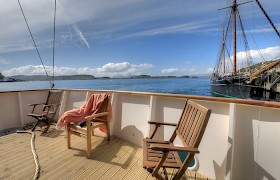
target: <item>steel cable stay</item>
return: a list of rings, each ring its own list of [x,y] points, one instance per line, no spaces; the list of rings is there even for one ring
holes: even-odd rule
[[[52,59],[53,67],[52,81],[50,78],[48,74],[44,64],[38,48],[34,39],[33,35],[29,26],[25,15],[22,7],[20,3],[20,0],[18,0],[18,3],[19,5],[23,16],[28,29],[32,40],[37,53],[42,65],[52,90],[54,87],[54,69],[55,51],[55,29],[56,11],[56,0],[54,0],[55,2],[54,19],[53,38],[53,55]],[[35,134],[34,132],[26,131],[17,131],[17,133],[28,133],[32,135],[31,140],[31,148],[34,159],[35,165],[35,171],[34,180],[35,180],[39,179],[40,173],[40,165],[38,155],[36,151],[35,144]]]
[[[52,82],[52,88],[54,88],[54,79],[55,63],[55,47],[56,31],[56,11],[57,5],[56,0],[54,0],[54,14],[53,23],[54,21],[53,28],[53,67]]]
[[[53,36],[53,51],[52,56],[53,54],[52,61],[53,71],[52,76],[52,80],[49,76],[44,63],[35,40],[31,30],[26,17],[21,4],[20,1],[21,0],[18,0],[18,3],[22,13],[24,19],[29,32],[31,38],[33,42],[33,44],[36,50],[38,56],[42,65],[47,78],[50,84],[51,89],[54,88],[54,69],[55,51],[55,38],[56,30],[55,32],[56,18],[56,0],[54,0],[55,4],[54,11],[54,19]]]
[[[255,0],[258,5],[266,18],[274,30],[275,32],[278,36],[280,39],[280,34],[278,30],[275,26],[274,24],[264,9],[260,3],[259,0]]]

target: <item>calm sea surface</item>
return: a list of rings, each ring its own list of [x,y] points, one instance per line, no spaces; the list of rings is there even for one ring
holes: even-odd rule
[[[55,88],[85,89],[106,90],[120,90],[129,91],[152,92],[166,93],[181,94],[194,95],[211,96],[210,89],[210,82],[208,78],[157,78],[153,78],[151,79],[108,79],[100,80],[102,79],[94,80],[67,80],[55,81]],[[10,82],[0,83],[0,91],[8,91],[40,89],[46,89],[50,88],[50,83],[47,81],[30,81],[26,82]]]

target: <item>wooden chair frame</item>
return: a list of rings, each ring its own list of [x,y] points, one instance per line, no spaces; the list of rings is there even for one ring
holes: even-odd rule
[[[143,139],[143,167],[147,169],[156,178],[161,180],[168,179],[167,173],[165,168],[174,168],[179,170],[177,172],[172,179],[176,180],[181,179],[187,169],[193,158],[196,153],[199,153],[198,147],[203,135],[210,116],[211,112],[210,110],[190,100],[187,100],[179,121],[178,124],[170,123],[149,121],[148,123],[156,126],[152,135],[148,138]],[[169,141],[165,141],[157,140],[153,139],[158,129],[162,125],[172,126],[176,127]],[[188,152],[188,153],[184,161],[182,162],[179,156],[178,152]],[[182,147],[176,146],[173,143],[176,137],[180,139],[183,145]],[[164,172],[164,178],[159,172],[160,168],[163,168]]]
[[[46,103],[29,104],[29,106],[33,106],[31,113],[28,114],[28,116],[30,116],[38,120],[32,129],[33,132],[39,123],[40,121],[45,123],[47,126],[43,132],[43,133],[47,132],[50,126],[52,121],[53,121],[56,114],[60,105],[62,97],[62,93],[64,93],[60,90],[50,90],[47,98]],[[38,112],[36,112],[36,108],[40,107],[38,106],[43,106],[43,107],[42,111]]]
[[[96,114],[93,114],[85,118],[86,124],[86,129],[80,127],[70,123],[66,125],[67,146],[68,149],[72,148],[71,147],[71,136],[72,134],[77,136],[86,138],[87,142],[87,147],[86,151],[87,155],[87,159],[92,157],[92,152],[91,138],[94,134],[94,129],[98,128],[102,126],[106,126],[107,140],[110,141],[110,130],[109,125],[108,118],[110,115],[110,96],[104,100],[104,101],[101,108],[99,110]]]

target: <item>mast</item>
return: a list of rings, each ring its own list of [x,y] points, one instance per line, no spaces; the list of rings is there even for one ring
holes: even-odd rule
[[[252,2],[252,0],[247,2],[237,4],[237,0],[233,0],[233,2],[232,6],[227,7],[219,9],[220,10],[231,8],[231,15],[229,23],[230,23],[232,19],[233,23],[233,70],[232,75],[235,76],[237,75],[237,17],[238,11],[237,7],[240,5],[246,4]],[[225,64],[223,64],[223,69],[225,69]]]
[[[223,36],[222,41],[222,59],[223,57],[222,65],[223,63],[222,75],[224,76],[226,72],[225,61],[225,38],[224,31],[223,29],[223,33],[222,38]]]
[[[233,76],[236,76],[236,38],[237,40],[236,35],[236,20],[237,8],[237,4],[236,0],[234,0],[233,3],[232,9],[233,15],[233,27],[234,25],[233,32],[233,49],[234,55],[233,53],[234,58],[233,67]]]

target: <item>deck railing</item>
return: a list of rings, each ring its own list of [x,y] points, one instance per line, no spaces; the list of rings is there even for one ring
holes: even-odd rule
[[[202,105],[211,109],[212,113],[199,149],[201,153],[197,157],[199,164],[198,171],[205,175],[214,179],[254,179],[258,177],[270,179],[280,179],[280,173],[278,170],[280,146],[280,103],[276,102],[247,100],[185,95],[156,93],[112,91],[74,90],[64,89],[64,95],[58,116],[68,110],[79,106],[85,102],[88,96],[97,92],[106,92],[112,95],[112,99],[113,117],[110,123],[111,129],[113,135],[131,142],[141,147],[143,138],[149,136],[153,129],[147,122],[151,120],[170,122],[177,122],[186,99],[192,99]],[[45,102],[47,95],[47,90],[39,90],[37,91],[24,91],[4,92],[0,93],[0,131],[9,128],[20,127],[27,123],[33,122],[35,120],[27,116],[30,111],[28,104],[34,103]],[[160,129],[156,137],[162,139],[169,139],[170,133],[174,131],[168,127]]]

